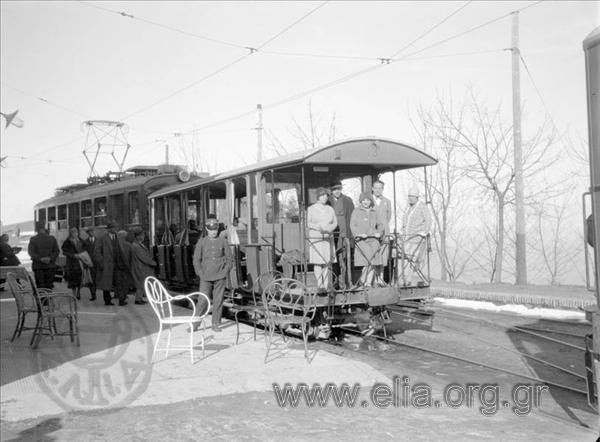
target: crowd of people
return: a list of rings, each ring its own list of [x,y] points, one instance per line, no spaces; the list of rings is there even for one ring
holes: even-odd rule
[[[307,219],[309,247],[309,261],[314,267],[314,273],[319,289],[328,291],[333,284],[331,271],[336,268],[337,284],[341,290],[352,285],[351,276],[347,270],[348,255],[350,254],[353,267],[361,268],[360,278],[354,286],[368,287],[385,285],[384,276],[384,269],[388,261],[393,238],[390,234],[390,223],[393,211],[391,201],[383,195],[384,183],[378,180],[373,183],[371,192],[361,192],[356,208],[351,198],[343,194],[343,186],[339,181],[328,189],[321,187],[316,190],[316,202],[307,209]],[[413,266],[408,269],[407,279],[411,285],[414,272],[418,270],[425,250],[424,239],[431,229],[431,215],[426,205],[419,200],[419,192],[412,187],[408,193],[408,205],[403,217],[398,246],[413,260]]]

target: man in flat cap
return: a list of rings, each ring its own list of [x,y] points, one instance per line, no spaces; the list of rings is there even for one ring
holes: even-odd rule
[[[32,269],[34,274],[36,285],[40,288],[54,289],[54,277],[56,269],[55,262],[60,252],[57,241],[54,237],[49,235],[45,227],[44,223],[38,222],[35,225],[37,234],[31,238],[28,247],[28,252],[32,260]]]
[[[195,248],[193,259],[194,270],[200,279],[200,284],[199,291],[207,295],[212,302],[212,328],[216,333],[221,331],[220,326],[226,283],[226,279],[233,264],[232,253],[226,239],[218,236],[219,222],[214,218],[208,218],[205,225],[207,235],[198,241]],[[205,311],[206,307],[203,302],[203,298],[199,298],[197,311],[201,314]]]
[[[350,219],[355,207],[351,198],[342,193],[343,187],[341,181],[337,181],[330,187],[331,193],[329,197],[329,204],[333,207],[337,220],[337,227],[334,231],[334,237],[336,237],[336,242],[335,246],[336,250],[337,261],[339,265],[339,274],[338,283],[341,290],[352,283],[347,278],[347,270],[346,265],[348,256],[352,256],[347,248],[352,248],[352,236],[350,228]]]

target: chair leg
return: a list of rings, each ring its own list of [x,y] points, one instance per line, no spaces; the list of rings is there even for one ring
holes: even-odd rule
[[[69,317],[69,330],[70,340],[73,344],[74,340],[74,334],[73,319],[70,315]]]
[[[310,364],[310,361],[308,355],[307,339],[308,335],[307,334],[307,330],[308,324],[302,323],[301,326],[303,339],[304,343],[305,353],[305,357]],[[306,324],[306,328],[305,326]]]
[[[78,347],[80,346],[80,342],[78,324],[78,319],[76,315],[73,319],[74,323],[74,330],[76,342],[76,344]]]
[[[168,358],[169,351],[170,345],[171,334],[172,324],[169,324],[168,334],[167,339],[166,353],[165,357]]]
[[[162,331],[162,323],[159,323],[159,331],[157,336],[152,358],[152,363],[154,360],[155,354],[157,350],[161,335]]]
[[[35,341],[33,344],[32,348],[35,349],[37,348],[41,339],[42,333],[43,322],[43,318],[40,317],[39,323],[40,324],[36,326]]]
[[[23,323],[23,319],[24,314],[23,313],[19,313],[16,326],[10,341],[13,342],[18,333],[19,337],[22,329]]]
[[[38,315],[36,319],[36,323],[33,334],[31,339],[30,344],[33,348],[37,347],[37,343],[39,342],[39,338],[38,335],[40,335],[43,320],[42,316],[38,312]]]
[[[190,331],[190,353],[191,363],[193,366],[194,362],[193,345],[194,331],[194,327],[193,323],[189,323]]]
[[[239,339],[239,322],[238,315],[240,312],[241,311],[237,311],[234,316],[234,317],[236,324],[236,343],[234,344],[238,345]]]

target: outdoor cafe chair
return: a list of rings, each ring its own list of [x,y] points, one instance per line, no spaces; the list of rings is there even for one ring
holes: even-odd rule
[[[26,271],[26,275],[9,272],[7,276],[8,285],[16,300],[18,312],[17,328],[12,336],[19,335],[23,329],[31,329],[24,327],[26,313],[32,313],[32,298],[37,314],[36,323],[30,344],[34,350],[38,346],[42,336],[50,336],[52,340],[56,336],[69,336],[71,341],[80,346],[78,326],[77,299],[70,293],[51,290],[37,287],[32,276]],[[70,329],[59,332],[57,326],[57,319],[67,320]]]
[[[16,337],[20,337],[23,330],[35,330],[34,326],[25,326],[27,314],[32,313],[38,313],[36,302],[32,291],[22,287],[21,280],[28,280],[28,275],[27,271],[24,267],[16,266],[8,268],[2,268],[9,270],[3,274],[6,279],[9,292],[14,298],[17,310],[17,321],[15,329],[11,338],[12,343]],[[30,346],[33,342],[33,334]],[[7,276],[10,272],[10,278]]]
[[[301,282],[290,278],[278,278],[270,282],[262,292],[262,299],[264,308],[266,332],[265,336],[267,348],[265,359],[266,363],[274,337],[275,330],[279,328],[285,342],[285,330],[289,327],[298,325],[302,334],[306,359],[310,362],[308,354],[308,340],[310,323],[314,319],[316,312],[316,291],[310,290]]]
[[[158,350],[165,351],[168,358],[169,348],[189,348],[191,361],[192,365],[194,362],[193,343],[195,327],[202,326],[201,341],[202,354],[204,358],[204,334],[205,328],[204,319],[210,311],[210,300],[204,293],[196,292],[185,295],[184,294],[172,296],[157,278],[150,276],[145,279],[145,293],[151,305],[159,320],[159,330],[154,348],[153,357]],[[189,346],[175,345],[171,345],[171,326],[179,324],[187,324],[190,329],[190,335]],[[173,315],[173,303],[186,299],[192,307],[192,311],[191,315]],[[206,307],[199,315],[196,309],[196,302],[193,296],[198,296],[205,299]],[[164,324],[168,327],[168,333],[166,347],[159,348],[159,343]]]

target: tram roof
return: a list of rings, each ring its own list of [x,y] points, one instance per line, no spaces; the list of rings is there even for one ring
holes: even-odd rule
[[[600,44],[600,26],[596,28],[584,39],[583,44],[583,48],[584,50],[588,50]]]
[[[381,138],[372,137],[346,140],[323,147],[300,151],[255,163],[251,165],[218,174],[202,180],[170,186],[159,190],[151,194],[148,198],[155,198],[187,190],[203,184],[221,181],[253,173],[270,170],[274,170],[307,164],[316,165],[366,165],[378,169],[393,170],[406,169],[433,165],[438,162],[435,158],[411,145],[397,141]]]

